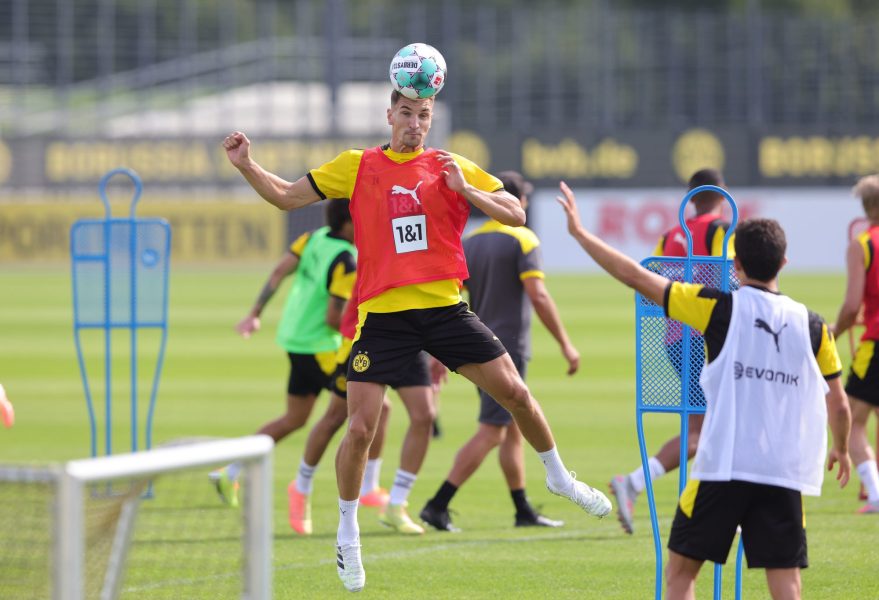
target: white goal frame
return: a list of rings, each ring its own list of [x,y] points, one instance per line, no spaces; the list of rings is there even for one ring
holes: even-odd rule
[[[58,483],[55,520],[53,600],[83,600],[85,593],[84,563],[85,545],[84,500],[88,485],[123,478],[145,478],[184,469],[204,467],[236,461],[241,462],[244,493],[243,519],[245,528],[243,544],[244,570],[243,600],[270,600],[272,596],[272,475],[272,459],[273,439],[265,435],[256,435],[242,438],[210,441],[155,449],[143,452],[71,461],[62,468]],[[138,494],[123,505],[113,544],[113,551],[101,598],[114,598],[118,591],[134,517],[141,499]]]

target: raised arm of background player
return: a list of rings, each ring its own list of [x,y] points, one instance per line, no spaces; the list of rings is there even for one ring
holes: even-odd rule
[[[250,157],[250,142],[243,132],[232,132],[223,142],[228,159],[241,173],[257,193],[268,202],[282,210],[296,210],[322,199],[309,180],[305,175],[292,183],[264,169]],[[467,183],[460,168],[450,153],[439,150],[436,158],[443,163],[446,185],[453,191],[459,193],[488,216],[504,224],[512,226],[520,226],[525,224],[525,214],[518,200],[504,190],[489,192],[482,191]]]
[[[291,249],[281,258],[274,268],[250,311],[236,326],[236,330],[244,339],[249,338],[251,334],[259,330],[261,325],[260,318],[262,311],[287,276],[295,272],[299,263],[299,257],[308,239],[309,233],[301,235],[291,246]],[[331,294],[325,319],[327,324],[338,331],[346,300]]]
[[[521,282],[540,320],[558,343],[564,357],[568,364],[567,374],[572,375],[576,373],[580,363],[580,354],[570,341],[560,317],[555,303],[545,285],[544,280],[540,277],[527,277]]]
[[[646,269],[629,257],[608,245],[602,240],[589,232],[582,226],[574,194],[563,181],[560,185],[564,197],[556,197],[567,216],[568,231],[599,266],[622,283],[636,290],[659,306],[665,306],[665,290],[671,281]],[[850,472],[850,460],[848,456],[848,438],[850,427],[850,415],[847,398],[840,378],[836,377],[826,382],[830,389],[826,396],[828,423],[832,433],[833,445],[828,454],[827,467],[829,471],[839,462],[839,469],[836,477],[842,488],[847,484]],[[767,282],[756,282],[744,276],[740,279],[743,286],[749,283],[765,284]],[[736,257],[736,266],[740,266]]]

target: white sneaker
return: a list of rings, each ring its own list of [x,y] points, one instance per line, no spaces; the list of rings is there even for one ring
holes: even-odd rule
[[[548,490],[552,493],[559,496],[566,497],[579,506],[589,514],[601,518],[610,513],[612,509],[612,505],[609,499],[601,492],[576,479],[576,473],[572,471],[572,486],[567,490],[562,490],[554,489],[547,480],[546,485]]]
[[[337,570],[339,577],[347,590],[354,592],[358,592],[362,590],[365,585],[366,578],[361,558],[361,547],[359,543],[354,544],[336,545],[337,553]]]

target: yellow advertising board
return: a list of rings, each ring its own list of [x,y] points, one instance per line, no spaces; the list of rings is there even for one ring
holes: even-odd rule
[[[138,204],[136,216],[141,217],[162,217],[170,223],[172,231],[172,262],[176,264],[237,261],[272,262],[284,251],[286,240],[285,214],[263,203],[253,202],[172,200],[155,201],[143,201]],[[0,265],[21,262],[56,262],[69,260],[69,232],[72,224],[80,218],[104,218],[103,205],[95,200],[85,202],[33,201],[0,204]],[[113,206],[113,217],[128,217],[129,206],[121,204]]]

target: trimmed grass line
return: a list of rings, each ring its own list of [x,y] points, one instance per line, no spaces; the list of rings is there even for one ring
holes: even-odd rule
[[[383,561],[405,559],[418,555],[425,555],[460,550],[461,547],[475,548],[497,546],[508,544],[516,544],[534,541],[568,540],[589,537],[589,534],[599,529],[590,528],[548,535],[538,535],[500,539],[462,540],[457,543],[441,543],[421,548],[381,553],[368,553],[363,559],[365,564],[376,563]],[[158,581],[145,585],[133,586],[123,588],[125,593],[138,592],[182,585],[188,586],[213,581],[218,581],[240,576],[240,572],[236,572],[193,578],[173,579]],[[335,551],[328,545],[328,558],[321,559],[313,563],[299,563],[273,566],[273,572],[319,568],[323,568],[336,563]]]

